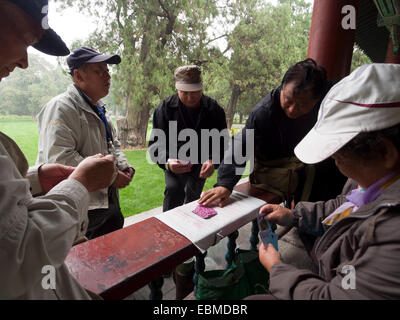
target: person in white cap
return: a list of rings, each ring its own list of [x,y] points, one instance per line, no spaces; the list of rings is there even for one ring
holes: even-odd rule
[[[173,140],[173,134],[169,129],[170,123],[176,123],[175,141],[168,145],[161,147],[159,152],[165,154],[166,163],[156,162],[165,171],[165,182],[166,186],[164,194],[163,211],[167,211],[186,203],[199,199],[201,193],[206,180],[211,176],[218,165],[212,161],[213,152],[212,147],[203,156],[202,151],[202,138],[200,133],[202,129],[216,129],[220,132],[227,128],[225,112],[215,100],[203,94],[203,86],[200,67],[195,65],[177,67],[174,73],[175,83],[177,93],[164,100],[156,109],[153,116],[153,129],[162,129],[166,134],[167,141]],[[195,163],[189,163],[174,158],[172,150],[178,150],[187,143],[177,138],[184,129],[192,129],[197,133],[198,141],[196,147],[198,154]],[[222,142],[216,151],[222,160],[224,153],[224,145]],[[150,137],[149,148],[156,142]],[[206,161],[201,160],[207,155]]]
[[[358,185],[351,193],[341,195],[330,201],[313,203],[301,202],[292,210],[274,205],[266,205],[260,210],[260,214],[266,215],[265,219],[281,225],[291,225],[311,234],[321,237],[312,252],[319,269],[318,274],[305,270],[300,270],[295,267],[281,262],[278,253],[271,244],[259,246],[260,262],[270,271],[270,291],[274,298],[281,299],[400,299],[400,89],[400,64],[371,64],[360,67],[333,87],[323,100],[316,125],[298,145],[295,150],[297,157],[305,163],[317,163],[329,157],[333,158],[340,171]],[[262,296],[255,296],[251,299],[266,298]]]
[[[213,99],[203,94],[203,86],[200,66],[194,65],[180,66],[174,71],[175,86],[177,93],[163,100],[156,109],[153,116],[153,129],[149,144],[149,150],[157,149],[157,155],[164,155],[164,160],[151,158],[164,171],[165,179],[165,187],[163,205],[163,212],[193,201],[199,198],[204,186],[206,179],[210,177],[218,167],[219,161],[212,160],[215,153],[221,160],[224,155],[224,141],[220,141],[218,147],[210,143],[208,149],[202,147],[207,143],[201,134],[202,130],[214,130],[218,136],[226,130],[226,137],[229,137],[224,109]],[[193,282],[194,266],[193,262],[188,261],[187,265],[183,264],[176,269],[174,277],[176,284],[176,300],[182,299],[193,290]],[[182,141],[180,136],[189,130],[196,135],[196,139],[190,141],[198,142],[192,145],[197,152],[196,156],[191,155],[192,161],[179,158],[180,151],[189,141]],[[154,138],[155,129],[165,133],[167,144],[162,146]],[[175,132],[169,129],[175,127]]]
[[[114,125],[101,99],[108,95],[110,87],[110,76],[108,68],[108,64],[118,64],[122,61],[119,55],[112,55],[102,54],[88,47],[78,47],[68,56],[67,61],[73,81],[64,93],[54,98],[45,105],[38,115],[39,138],[37,164],[45,162],[52,163],[58,163],[70,166],[76,166],[87,157],[97,154],[110,154],[115,157],[118,170],[118,175],[113,185],[108,188],[91,193],[88,216],[90,220],[85,237],[92,239],[122,228],[124,223],[124,219],[119,202],[118,190],[126,187],[131,183],[135,171],[128,161],[121,148]]]
[[[0,299],[89,299],[94,296],[87,291],[73,278],[64,262],[75,240],[86,230],[89,193],[109,186],[117,173],[113,157],[97,155],[88,158],[76,168],[57,164],[44,164],[28,169],[28,163],[22,152],[13,140],[0,132]],[[61,56],[69,53],[68,48],[58,35],[43,22],[47,20],[48,0],[0,0],[0,59],[0,80],[6,77],[16,68],[28,68],[27,48],[32,46],[46,54]],[[32,195],[42,195],[33,199]]]

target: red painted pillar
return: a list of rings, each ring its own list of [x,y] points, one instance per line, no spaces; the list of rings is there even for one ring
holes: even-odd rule
[[[308,57],[312,58],[315,60],[327,70],[328,78],[336,82],[348,75],[350,71],[355,37],[355,29],[349,29],[345,30],[342,26],[342,21],[347,14],[342,14],[342,8],[347,5],[352,5],[358,13],[359,0],[314,0],[314,4],[308,51]]]
[[[399,51],[396,55],[395,53],[394,55],[393,48],[392,40],[390,40],[388,46],[385,63],[389,63],[400,64],[400,53],[399,55],[400,49]]]

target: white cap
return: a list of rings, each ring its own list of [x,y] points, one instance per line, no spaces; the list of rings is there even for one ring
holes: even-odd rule
[[[321,104],[317,122],[311,130],[295,148],[295,154],[302,162],[311,164],[320,162],[331,156],[361,132],[370,132],[388,128],[400,123],[400,64],[368,64],[360,67],[333,87],[325,97]]]

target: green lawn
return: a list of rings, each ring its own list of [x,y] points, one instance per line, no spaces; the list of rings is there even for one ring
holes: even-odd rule
[[[36,160],[38,147],[38,133],[37,122],[32,120],[30,117],[18,117],[0,116],[0,131],[1,131],[11,137],[18,145],[24,153],[28,161],[30,166],[34,165]]]
[[[121,207],[125,217],[137,214],[141,212],[149,210],[162,205],[164,188],[164,177],[163,170],[156,165],[148,163],[146,159],[146,150],[139,150],[137,151],[125,151],[128,161],[136,168],[136,173],[133,181],[130,186],[124,189],[120,190],[120,199]],[[30,166],[34,165],[37,155],[38,137],[37,122],[33,121],[28,117],[0,117],[0,130],[15,140],[28,159]],[[204,190],[210,189],[216,182],[216,172],[214,175],[207,180]]]

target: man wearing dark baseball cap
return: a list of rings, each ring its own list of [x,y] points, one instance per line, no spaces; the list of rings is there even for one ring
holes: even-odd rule
[[[68,56],[67,61],[73,82],[64,93],[54,98],[44,106],[38,116],[39,136],[39,148],[37,163],[47,162],[58,163],[71,166],[76,166],[87,157],[98,154],[111,155],[115,157],[118,170],[118,175],[111,188],[100,190],[91,194],[88,215],[90,219],[86,236],[90,239],[115,231],[123,227],[124,218],[119,205],[118,189],[127,187],[133,178],[134,170],[127,160],[121,149],[112,120],[108,116],[104,104],[100,99],[108,95],[110,87],[110,78],[108,64],[118,64],[122,61],[119,55],[102,54],[88,47],[78,47]]]
[[[64,42],[60,37],[54,30],[49,27],[47,13],[48,15],[48,0],[7,0],[17,6],[30,16],[33,20],[39,24],[42,30],[42,36],[40,40],[32,46],[42,52],[46,54],[57,56],[64,56],[69,54],[70,52]]]
[[[90,48],[86,47],[80,47],[75,49],[71,55],[67,58],[67,62],[70,70],[70,74],[73,75],[73,71],[80,68],[83,64],[90,64],[104,62],[108,64],[117,64],[121,63],[121,59],[119,55],[112,55],[102,54]]]
[[[64,261],[74,242],[87,227],[87,210],[90,192],[109,186],[116,171],[113,157],[89,157],[84,164],[75,168],[57,164],[42,164],[28,170],[28,163],[22,152],[13,140],[0,132],[0,210],[1,214],[0,225],[0,299],[90,299],[91,295],[69,273]],[[16,1],[12,0],[0,0],[0,79],[9,75],[16,67],[28,68],[27,47],[32,46],[45,53],[56,55],[65,55],[69,52],[63,41],[47,25],[47,1],[33,0]],[[45,281],[50,272],[51,281]],[[43,274],[44,266],[49,272]],[[38,194],[42,196],[35,198],[31,197]]]
[[[48,25],[48,20],[47,16],[48,8],[48,0],[34,0],[30,1],[22,0],[1,0],[1,9],[2,19],[0,19],[0,41],[2,49],[0,53],[0,80],[10,74],[16,67],[24,68],[28,67],[27,48],[31,46],[44,53],[57,56],[64,56],[69,54],[69,50],[62,40]],[[12,50],[13,54],[6,54]]]

